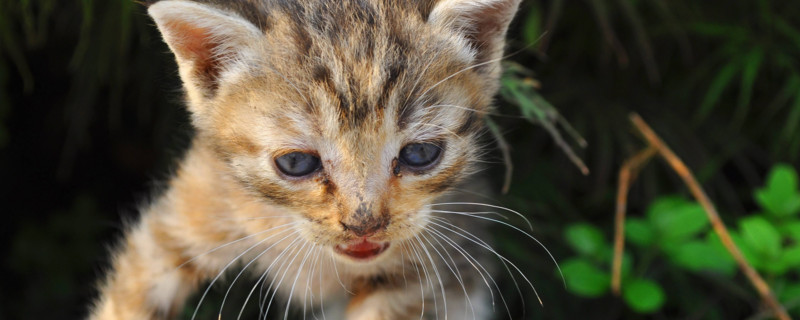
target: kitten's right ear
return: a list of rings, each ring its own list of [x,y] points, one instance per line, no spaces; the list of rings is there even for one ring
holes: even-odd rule
[[[170,0],[157,2],[149,7],[148,13],[155,21],[165,41],[176,56],[181,77],[187,90],[191,104],[195,105],[215,95],[221,79],[227,72],[235,71],[237,64],[247,59],[251,52],[251,46],[255,43],[261,33],[254,25],[239,16],[205,5],[189,1]]]

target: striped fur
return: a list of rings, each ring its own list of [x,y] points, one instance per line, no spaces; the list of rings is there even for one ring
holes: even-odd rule
[[[412,265],[440,269],[443,288],[454,305],[464,302],[462,291],[485,300],[487,290],[476,273],[464,280],[464,289],[438,259],[415,259],[401,249],[417,240],[432,216],[428,204],[448,199],[465,200],[471,196],[462,189],[483,193],[482,184],[472,176],[479,159],[478,137],[496,91],[505,32],[519,0],[418,0],[414,1],[370,0],[165,0],[149,4],[149,12],[176,57],[197,136],[165,194],[144,210],[141,220],[130,228],[114,256],[114,262],[93,309],[91,319],[125,319],[166,318],[177,313],[185,298],[198,284],[211,279],[232,260],[255,261],[255,274],[262,274],[275,260],[292,265],[294,285],[277,286],[277,291],[302,307],[308,292],[293,292],[294,287],[319,289],[313,308],[320,307],[320,296],[332,304],[344,295],[336,276],[357,295],[339,302],[347,305],[339,319],[402,319],[421,312],[431,315],[444,313],[428,301],[439,291],[426,287],[423,279],[418,286],[399,286],[397,280],[423,277]],[[334,253],[331,247],[360,238],[344,226],[344,222],[378,225],[380,230],[370,238],[392,243],[388,251],[368,262],[353,262]],[[434,142],[443,148],[442,157],[434,167],[423,171],[408,170],[397,162],[401,147],[416,142]],[[295,151],[313,153],[321,159],[323,169],[307,178],[289,178],[276,170],[274,158]],[[283,259],[284,255],[309,256],[308,252],[332,257],[319,264],[328,274],[317,278],[317,270]],[[473,222],[469,227],[457,218],[447,217],[478,235],[482,232]],[[453,262],[468,268],[468,261],[454,252]],[[465,308],[447,311],[451,319],[459,319]],[[487,301],[474,301],[487,313]],[[273,269],[267,279],[278,278]],[[272,249],[256,256],[271,243]]]

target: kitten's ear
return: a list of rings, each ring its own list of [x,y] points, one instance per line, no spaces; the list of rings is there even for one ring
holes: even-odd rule
[[[521,0],[440,0],[434,6],[429,15],[428,22],[445,28],[464,37],[475,54],[477,64],[501,58],[504,48],[506,31],[516,12]]]
[[[214,96],[221,80],[225,73],[236,68],[237,63],[247,59],[252,44],[257,42],[260,32],[254,25],[239,16],[205,5],[193,2],[172,0],[157,2],[149,7],[148,13],[155,21],[165,41],[176,56],[181,77],[186,87],[190,99],[194,103]]]

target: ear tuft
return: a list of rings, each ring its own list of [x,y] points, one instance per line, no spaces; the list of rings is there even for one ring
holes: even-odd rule
[[[217,90],[223,73],[234,67],[236,61],[245,60],[249,47],[260,34],[256,27],[239,16],[212,7],[189,1],[168,0],[157,2],[149,7],[148,12],[156,23],[165,41],[176,56],[181,76],[191,100],[213,97]]]
[[[464,37],[475,52],[477,63],[482,63],[501,58],[505,42],[505,37],[508,27],[514,16],[521,0],[440,0],[434,7],[429,16],[428,22],[445,28]]]

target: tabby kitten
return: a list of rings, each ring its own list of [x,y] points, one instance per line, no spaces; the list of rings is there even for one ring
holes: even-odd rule
[[[483,205],[471,204],[477,194],[487,194],[480,179],[472,177],[481,152],[478,140],[498,82],[505,32],[521,0],[163,0],[149,5],[148,11],[176,58],[196,136],[164,194],[143,210],[141,220],[130,227],[114,254],[113,263],[91,312],[90,319],[146,319],[175,317],[190,293],[208,288],[228,269],[252,272],[253,278],[228,277],[228,281],[248,283],[249,296],[264,309],[280,304],[282,316],[295,307],[306,315],[334,319],[486,319],[506,308],[493,308],[496,287],[488,259],[494,256],[478,217]]]

